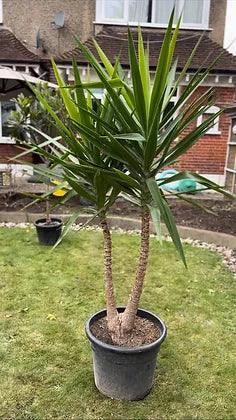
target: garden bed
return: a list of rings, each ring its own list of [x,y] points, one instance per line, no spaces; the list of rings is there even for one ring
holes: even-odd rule
[[[234,393],[232,387],[234,377],[232,351],[234,343],[233,327],[235,323],[234,302],[235,298],[233,276],[223,264],[219,256],[207,250],[184,245],[188,264],[188,271],[183,267],[171,243],[164,242],[162,247],[155,239],[151,239],[151,253],[149,269],[141,306],[158,314],[164,319],[168,327],[168,337],[161,349],[155,384],[152,392],[145,400],[133,403],[112,401],[98,393],[93,383],[91,353],[84,332],[84,323],[91,314],[104,306],[102,255],[102,233],[94,231],[72,232],[53,254],[46,248],[38,245],[34,229],[14,229],[0,228],[1,251],[0,258],[1,277],[0,282],[1,305],[0,314],[1,330],[0,351],[1,357],[0,418],[51,419],[110,419],[175,420],[181,418],[226,419],[233,418],[235,411]],[[130,283],[134,276],[139,240],[138,236],[114,233],[114,273],[119,305],[125,302]]]
[[[200,197],[198,199],[199,204],[205,206],[216,213],[214,214],[210,214],[199,208],[194,207],[189,204],[179,200],[173,199],[170,200],[173,213],[177,224],[184,226],[197,228],[235,235],[236,233],[236,205],[231,201],[223,199]],[[31,198],[15,194],[8,197],[4,197],[0,196],[0,211],[19,211],[26,205],[33,201]],[[110,214],[122,216],[137,217],[139,214],[139,208],[133,204],[121,199],[119,199],[115,205],[110,210]],[[58,214],[63,214],[72,213],[74,210],[84,212],[90,212],[89,206],[81,203],[78,198],[77,200],[72,200],[65,206],[60,206],[51,211]],[[45,203],[38,203],[28,208],[29,211],[33,213],[42,213],[45,208]],[[57,199],[54,199],[50,201],[55,204]]]

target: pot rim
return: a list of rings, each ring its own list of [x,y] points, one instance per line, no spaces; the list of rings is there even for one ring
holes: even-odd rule
[[[119,353],[132,354],[140,353],[150,351],[160,346],[166,337],[167,333],[167,328],[165,324],[160,317],[156,315],[151,312],[141,308],[138,308],[137,314],[145,314],[149,315],[145,318],[156,320],[161,330],[161,334],[159,338],[150,344],[146,344],[142,346],[130,347],[126,347],[109,344],[102,341],[97,338],[92,334],[90,326],[97,320],[103,318],[106,314],[106,309],[101,309],[103,310],[98,311],[89,318],[85,325],[85,331],[88,338],[92,343],[102,348],[111,352]],[[123,312],[126,308],[122,306],[123,307],[117,307],[118,312]],[[98,316],[102,314],[102,316]]]
[[[55,227],[57,228],[61,226],[62,226],[63,223],[61,219],[54,217],[51,218],[52,221],[56,221],[59,222],[59,225],[55,226],[51,226],[50,224],[43,226],[39,226],[38,223],[42,222],[40,223],[46,222],[46,218],[42,218],[38,219],[34,222],[35,227],[45,228],[48,229],[46,228],[51,228]]]

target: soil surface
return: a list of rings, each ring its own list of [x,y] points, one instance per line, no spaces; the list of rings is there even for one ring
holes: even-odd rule
[[[134,328],[132,332],[129,336],[124,339],[122,337],[122,342],[114,343],[109,333],[107,326],[107,318],[103,318],[97,321],[91,326],[91,330],[94,336],[101,341],[113,345],[118,345],[121,347],[127,347],[131,348],[141,346],[152,343],[157,340],[161,336],[161,332],[158,326],[154,323],[147,319],[136,316],[135,321]]]
[[[204,210],[198,207],[194,207],[190,204],[178,199],[170,199],[169,201],[171,209],[177,224],[184,226],[198,228],[235,235],[236,233],[236,203],[228,200],[220,199],[197,199],[198,204],[205,207],[214,213],[208,213]],[[132,217],[137,217],[140,213],[138,207],[131,203],[121,201],[116,203],[115,207],[112,209],[112,213],[118,215],[124,215]]]
[[[37,226],[39,227],[43,227],[50,228],[59,226],[62,223],[58,221],[49,220],[51,221],[46,222],[48,221],[42,222],[37,222]]]
[[[203,196],[202,197],[190,196],[194,199],[201,205],[205,206],[215,214],[206,213],[203,209],[199,208],[178,199],[170,199],[169,202],[176,221],[179,225],[203,229],[235,235],[236,233],[236,203],[229,200]],[[55,207],[58,202],[56,198],[51,199],[51,214],[68,214],[81,209],[81,213],[91,213],[91,208],[88,202],[77,199],[70,200],[66,206],[59,205]],[[18,194],[6,196],[0,195],[0,211],[20,211],[27,205],[32,202],[32,198]],[[109,213],[117,216],[134,217],[139,217],[140,211],[137,206],[120,198],[110,210]],[[41,213],[45,212],[45,202],[40,202],[31,206],[24,210],[33,213]]]

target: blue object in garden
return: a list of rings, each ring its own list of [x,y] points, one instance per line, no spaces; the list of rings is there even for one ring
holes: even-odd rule
[[[174,169],[168,169],[170,170],[166,170],[158,174],[156,178],[157,182],[167,178],[173,177],[174,175],[178,174],[178,171]],[[175,190],[176,191],[178,187],[178,181],[174,181],[176,182],[171,182],[161,186],[162,189],[167,191],[171,191]]]
[[[186,192],[186,193],[190,191],[192,192],[197,190],[197,184],[195,180],[191,179],[184,179],[186,180],[182,180],[178,181],[178,192]]]
[[[166,184],[161,186],[162,189],[168,191],[188,192],[190,191],[192,192],[197,190],[197,184],[195,180],[191,179],[185,179],[181,180],[167,183]],[[167,178],[173,177],[173,176],[178,174],[179,173],[177,170],[173,169],[168,169],[159,174],[158,174],[156,178],[157,182]]]

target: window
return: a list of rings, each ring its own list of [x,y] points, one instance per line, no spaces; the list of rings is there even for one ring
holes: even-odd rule
[[[97,112],[98,108],[101,103],[104,96],[104,90],[99,88],[92,90],[92,107],[95,112]]]
[[[210,0],[96,0],[96,21],[104,23],[125,24],[142,24],[148,26],[153,26],[166,27],[172,10],[175,5],[176,10],[175,21],[182,12],[182,27],[203,29],[208,28],[208,24]]]
[[[221,110],[216,106],[211,106],[207,111],[206,113],[198,117],[197,122],[197,126],[199,126],[202,122],[210,117],[210,114],[214,114]],[[219,129],[219,116],[217,116],[215,120],[215,124],[204,134],[216,135],[220,135],[221,133],[221,131]]]
[[[2,0],[0,0],[0,24],[3,23],[3,9]]]
[[[11,138],[11,130],[8,126],[7,121],[10,115],[11,111],[15,110],[15,103],[11,101],[3,101],[1,102],[0,103],[0,142],[3,143],[15,143],[14,139]]]

